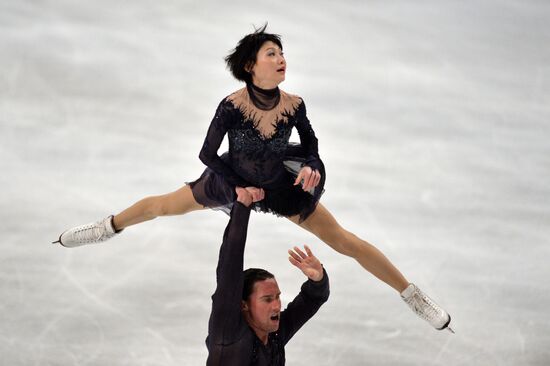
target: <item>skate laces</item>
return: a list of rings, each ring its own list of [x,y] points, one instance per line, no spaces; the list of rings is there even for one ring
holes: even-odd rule
[[[431,322],[440,318],[442,313],[441,308],[436,304],[427,296],[423,293],[416,287],[415,287],[414,291],[411,296],[405,299],[405,301],[417,315],[426,320]]]
[[[99,222],[85,225],[84,225],[74,231],[73,236],[73,240],[82,243],[89,243],[98,241],[102,241],[106,239],[108,235],[106,235],[106,229],[102,221]]]

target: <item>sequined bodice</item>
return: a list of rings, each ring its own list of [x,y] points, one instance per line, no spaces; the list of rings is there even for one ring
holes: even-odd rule
[[[250,185],[265,188],[278,188],[289,184],[291,177],[284,167],[283,162],[293,127],[297,127],[301,142],[308,154],[305,160],[313,166],[318,159],[317,146],[317,140],[306,116],[305,106],[301,98],[281,91],[278,102],[274,107],[268,110],[258,108],[250,97],[250,88],[243,88],[225,98],[219,105],[213,120],[211,124],[200,155],[202,161],[218,173],[223,174],[227,181],[235,185],[244,186]],[[229,155],[222,160],[216,153],[226,132],[229,140]]]
[[[267,137],[263,136],[253,124],[243,118],[241,121],[236,121],[234,128],[228,129],[229,147],[229,155],[230,163],[234,170],[238,174],[248,181],[259,187],[274,187],[280,185],[285,179],[288,180],[288,174],[284,168],[283,161],[294,123],[292,119],[286,123],[280,121],[276,125],[272,135]]]

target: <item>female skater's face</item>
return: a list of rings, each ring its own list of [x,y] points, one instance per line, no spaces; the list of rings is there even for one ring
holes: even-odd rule
[[[251,72],[254,85],[264,89],[272,89],[278,86],[281,82],[285,80],[286,65],[286,61],[283,53],[279,46],[271,41],[267,41],[262,46],[258,52],[256,62],[249,71]]]

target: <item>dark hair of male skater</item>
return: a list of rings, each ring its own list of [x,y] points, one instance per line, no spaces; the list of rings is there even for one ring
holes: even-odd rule
[[[280,291],[273,275],[262,269],[249,269],[243,272],[243,259],[252,195],[243,188],[236,187],[237,199],[233,206],[230,219],[225,231],[219,255],[217,270],[217,287],[212,297],[212,307],[206,344],[209,352],[207,366],[239,366],[258,365],[281,366],[285,364],[284,346],[293,336],[317,311],[329,296],[329,283],[328,276],[322,265],[306,245],[305,252],[296,247],[289,251],[289,261],[303,272],[309,279],[303,283],[300,292],[284,311],[281,311]]]

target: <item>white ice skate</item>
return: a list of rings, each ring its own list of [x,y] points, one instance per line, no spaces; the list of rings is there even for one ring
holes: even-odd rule
[[[59,243],[65,247],[77,247],[82,245],[102,242],[109,239],[118,233],[115,229],[112,222],[113,217],[112,215],[100,221],[74,227],[62,233],[58,241],[53,242],[52,244]]]
[[[417,287],[411,283],[400,295],[410,308],[421,318],[425,320],[436,329],[439,330],[446,329],[453,333],[455,332],[449,327],[451,319],[450,315]]]

